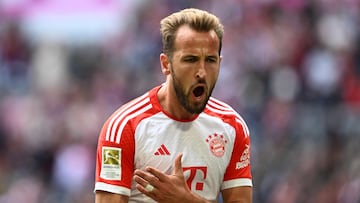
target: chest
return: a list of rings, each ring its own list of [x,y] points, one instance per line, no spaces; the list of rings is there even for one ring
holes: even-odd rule
[[[148,166],[152,166],[168,174],[172,174],[175,159],[178,154],[183,153],[182,164],[185,177],[188,180],[192,179],[207,182],[213,184],[216,182],[221,182],[227,166],[230,160],[234,142],[234,130],[229,126],[215,120],[201,120],[193,122],[183,123],[170,120],[153,119],[140,123],[135,132],[135,167],[142,169]],[[196,184],[192,186],[202,188],[202,184]]]

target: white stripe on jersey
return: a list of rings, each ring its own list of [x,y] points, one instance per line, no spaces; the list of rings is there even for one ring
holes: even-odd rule
[[[217,113],[225,115],[232,115],[236,116],[236,122],[237,122],[243,126],[244,132],[245,137],[248,137],[250,133],[249,134],[249,130],[243,118],[231,107],[227,104],[216,99],[212,97],[208,100],[208,103],[207,108],[210,108],[208,109]]]
[[[209,101],[214,104],[219,106],[220,107],[224,107],[224,109],[232,109],[230,110],[234,109],[229,105],[228,104],[221,101],[213,97],[210,97]]]
[[[118,124],[123,118],[126,115],[130,112],[150,101],[149,100],[148,93],[147,93],[142,96],[135,99],[126,104],[125,105],[120,111],[116,113],[110,121],[107,129],[106,136],[106,141],[110,141],[113,142],[115,138],[116,132],[116,131]],[[142,101],[139,103],[137,102]],[[115,121],[115,125],[114,123]]]
[[[129,108],[126,109],[116,120],[114,125],[112,129],[110,141],[113,142],[115,139],[116,134],[120,134],[118,133],[120,132],[116,133],[117,128],[120,122],[123,123],[122,121],[127,115],[133,111],[134,111],[138,109],[146,104],[150,102],[150,98],[145,98],[145,99],[137,104],[134,105]]]
[[[240,118],[236,118],[236,121],[241,124],[244,128],[245,132],[245,137],[248,137],[250,134],[249,130],[245,122],[241,116]]]
[[[249,136],[249,130],[243,118],[229,105],[223,102],[212,97],[211,97],[208,103],[210,102],[211,105],[213,105],[218,108],[226,111],[233,111],[235,114],[240,123],[246,128],[244,128],[246,132],[245,136]]]
[[[245,178],[239,178],[241,179],[237,179],[225,181],[222,183],[221,190],[227,189],[232,187],[235,186],[241,185],[242,186],[248,186],[252,187],[253,186],[252,181],[251,179]]]
[[[229,106],[225,106],[227,105],[225,103],[222,104],[225,104],[225,105],[221,105],[218,103],[221,103],[220,101],[215,99],[211,97],[208,101],[208,105],[210,105],[220,110],[229,111],[233,111],[233,109]]]
[[[117,133],[116,139],[116,143],[120,143],[120,140],[123,129],[128,121],[133,118],[143,113],[152,108],[152,104],[150,104],[148,105],[144,107],[143,107],[135,112],[131,114],[127,115],[121,123],[121,125]]]
[[[129,196],[130,196],[131,192],[131,190],[123,186],[119,186],[113,185],[107,183],[101,182],[96,182],[94,191],[100,190],[107,191],[111,191],[115,193],[124,195]]]

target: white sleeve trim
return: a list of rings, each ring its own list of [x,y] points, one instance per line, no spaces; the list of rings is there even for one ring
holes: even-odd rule
[[[252,181],[251,179],[245,178],[239,178],[241,179],[237,179],[225,181],[222,183],[221,190],[222,190],[235,187],[244,186],[248,186],[252,187],[253,186]]]
[[[106,183],[100,182],[96,182],[94,192],[97,191],[104,191],[113,193],[128,196],[130,196],[130,189],[122,186],[118,186],[112,185]]]

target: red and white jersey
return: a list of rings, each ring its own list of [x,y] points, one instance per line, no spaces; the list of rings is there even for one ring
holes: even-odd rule
[[[240,186],[252,186],[252,179],[250,167],[250,141],[248,129],[243,119],[228,105],[211,97],[204,111],[192,120],[177,120],[164,112],[157,98],[158,86],[140,97],[131,101],[120,108],[109,117],[102,129],[99,137],[97,153],[96,178],[95,189],[129,196],[129,202],[154,202],[138,191],[133,180],[133,173],[135,169],[143,169],[147,166],[152,166],[168,174],[173,173],[174,159],[179,153],[183,153],[182,165],[185,178],[190,189],[207,200],[214,201],[221,190]]]

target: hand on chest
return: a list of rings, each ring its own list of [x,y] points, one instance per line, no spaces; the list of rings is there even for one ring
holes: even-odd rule
[[[229,162],[232,150],[232,144],[233,142],[227,134],[222,130],[212,131],[214,130],[205,130],[200,128],[176,129],[167,128],[162,130],[158,129],[155,131],[149,131],[145,134],[142,134],[141,139],[137,140],[135,162],[136,168],[144,168],[147,166],[152,166],[168,174],[172,173],[174,164],[174,160],[177,155],[181,153],[183,154],[182,161],[182,166],[185,178],[190,189],[195,190],[203,190],[204,184],[213,184],[213,182],[221,182],[224,173]]]

